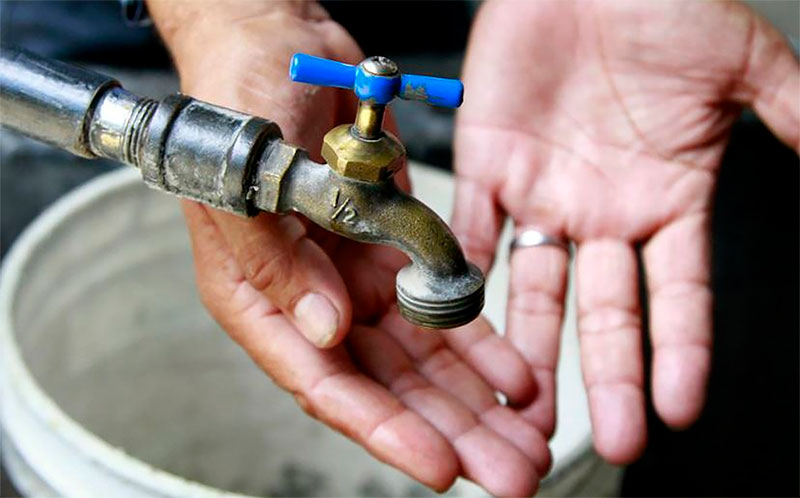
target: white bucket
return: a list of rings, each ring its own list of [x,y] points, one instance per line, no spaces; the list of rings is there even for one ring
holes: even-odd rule
[[[0,285],[0,326],[3,456],[14,483],[25,495],[94,496],[200,496],[235,493],[256,495],[307,496],[423,496],[433,493],[375,459],[347,439],[304,415],[291,397],[274,386],[206,314],[195,293],[188,240],[175,199],[145,188],[135,170],[125,169],[103,175],[62,198],[35,221],[18,240],[4,261]],[[558,375],[558,428],[552,443],[554,470],[542,487],[542,495],[615,494],[618,473],[601,463],[591,450],[589,420],[579,370],[573,306],[569,305]],[[427,167],[411,166],[416,194],[447,219],[453,190],[450,176]],[[507,253],[502,250],[487,289],[487,314],[502,331],[508,275]],[[476,486],[461,480],[447,493],[458,496],[482,494]],[[508,232],[500,246],[507,247]]]

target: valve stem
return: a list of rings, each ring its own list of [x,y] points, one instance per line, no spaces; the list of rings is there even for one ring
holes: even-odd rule
[[[358,107],[354,124],[352,129],[356,136],[363,139],[370,140],[375,140],[380,138],[383,134],[383,124],[385,109],[385,105],[373,104],[363,101],[359,101]]]

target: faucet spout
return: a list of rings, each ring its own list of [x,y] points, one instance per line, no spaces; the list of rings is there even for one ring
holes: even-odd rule
[[[397,273],[396,287],[399,310],[406,319],[420,326],[431,328],[451,328],[470,322],[481,312],[484,299],[484,279],[480,270],[466,260],[457,240],[445,222],[423,203],[401,191],[391,178],[375,182],[362,181],[339,174],[327,165],[314,162],[302,151],[296,149],[292,163],[283,176],[277,201],[272,210],[280,212],[297,211],[318,225],[348,238],[363,242],[383,244],[400,249],[409,256],[412,262]]]

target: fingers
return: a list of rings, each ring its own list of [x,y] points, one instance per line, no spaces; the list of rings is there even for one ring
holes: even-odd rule
[[[512,253],[507,314],[507,338],[524,357],[535,380],[537,392],[532,402],[521,410],[522,415],[549,437],[554,433],[556,419],[555,406],[555,375],[559,351],[560,336],[567,280],[569,254],[562,249],[550,246],[519,248]]]
[[[582,368],[589,401],[595,446],[599,454],[612,464],[628,463],[638,457],[645,445],[646,437],[645,404],[643,389],[643,370],[641,353],[640,312],[638,297],[637,262],[634,250],[627,242],[607,239],[585,241],[579,246],[576,263],[578,305]]]
[[[528,367],[524,360],[508,341],[496,334],[489,323],[484,317],[480,316],[470,324],[455,329],[442,331],[441,334],[449,347],[456,353],[490,385],[504,394],[512,404],[521,404],[530,401],[536,392],[534,380]]]
[[[749,54],[745,63],[745,71],[735,89],[734,99],[748,102],[778,137],[788,145],[800,153],[800,65],[785,38],[766,20],[750,12],[753,21]]]
[[[415,365],[393,338],[377,329],[356,327],[351,334],[348,344],[354,356],[365,371],[391,390],[404,404],[420,414],[444,435],[457,453],[464,475],[482,486],[493,495],[510,496],[530,495],[535,492],[539,478],[533,463],[510,442],[486,426],[469,408],[442,389],[435,386],[424,376],[417,372]],[[526,435],[523,429],[521,436]]]
[[[222,294],[235,295],[241,286],[241,271],[235,260],[231,257],[230,250],[204,206],[194,201],[180,200],[187,225],[193,252],[193,261],[199,294],[205,306],[223,327],[228,330],[229,313],[223,313],[225,303],[211,297]],[[235,311],[256,310],[257,314],[265,315],[274,313],[279,310],[268,301],[263,299],[244,300],[238,297],[234,303],[241,308]]]
[[[417,362],[421,371],[428,373],[433,382],[452,393],[475,411],[479,412],[496,404],[495,390],[500,391],[511,399],[527,399],[534,390],[533,381],[522,358],[507,341],[495,335],[487,321],[482,317],[463,327],[442,333],[421,331],[401,318],[396,310],[386,315],[379,326],[393,336],[407,354]]]
[[[268,304],[263,296],[246,282],[219,230],[202,207],[194,203],[184,202],[190,226],[198,275],[198,286],[212,313],[258,365],[282,387],[292,392],[303,410],[352,438],[381,460],[400,469],[434,489],[443,491],[451,485],[459,470],[457,458],[449,443],[440,433],[417,414],[407,409],[387,390],[366,377],[356,372],[343,349],[319,350],[304,339],[278,310]]]
[[[408,324],[395,311],[380,323],[379,327],[387,332],[413,364],[417,371],[431,383],[449,394],[473,412],[484,424],[516,446],[533,461],[540,475],[544,475],[550,467],[550,456],[546,440],[542,434],[511,409],[499,404],[491,386],[474,370],[475,366],[470,364],[448,347],[448,341],[443,341],[438,334],[420,330]],[[525,364],[509,344],[501,339],[494,347],[502,351],[497,359],[516,364],[508,373],[516,372],[523,375],[523,379],[531,379],[525,376]],[[481,318],[471,324],[451,333],[466,332],[468,337],[478,337],[480,329],[492,333],[487,322]],[[485,367],[502,370],[500,362],[492,362],[492,356],[483,360]],[[466,339],[459,347],[469,347]],[[486,350],[486,354],[498,351]],[[471,326],[478,331],[470,331]]]
[[[320,347],[330,347],[339,343],[349,328],[351,317],[351,304],[344,282],[330,259],[317,244],[305,236],[305,228],[299,220],[291,216],[281,216],[264,213],[253,219],[246,219],[208,208],[207,213],[217,226],[247,282],[290,318],[294,324],[309,341]]]
[[[502,229],[503,217],[501,212],[497,205],[493,194],[486,185],[464,176],[456,176],[455,199],[451,227],[460,242],[468,260],[474,263],[486,274],[491,268],[499,235]]]
[[[710,370],[712,322],[712,294],[709,285],[710,268],[709,219],[707,212],[682,217],[663,228],[646,244],[643,252],[650,298],[650,329],[653,351],[652,388],[654,405],[661,418],[668,424],[677,428],[687,427],[698,417],[704,403],[707,378]]]

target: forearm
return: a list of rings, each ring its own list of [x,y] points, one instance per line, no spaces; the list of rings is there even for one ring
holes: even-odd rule
[[[263,41],[269,40],[273,49],[279,47],[275,40],[287,40],[286,46],[290,46],[293,39],[309,38],[309,31],[314,29],[315,24],[329,20],[327,12],[318,4],[312,1],[238,0],[214,1],[148,0],[148,6],[154,22],[163,40],[173,57],[177,68],[182,78],[194,76],[192,70],[198,67],[200,61],[212,59],[211,55],[222,54],[224,50],[234,50],[237,46],[243,50],[251,50]],[[319,38],[323,37],[324,33],[319,33]]]
[[[163,39],[171,49],[180,47],[199,40],[198,35],[220,35],[233,29],[245,28],[249,24],[255,24],[273,18],[277,19],[281,16],[291,16],[298,19],[313,21],[321,21],[329,18],[325,10],[313,1],[238,0],[208,1],[162,0],[148,0],[149,11]]]

